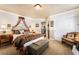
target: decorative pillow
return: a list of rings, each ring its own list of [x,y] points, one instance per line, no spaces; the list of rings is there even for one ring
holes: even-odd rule
[[[79,38],[79,33],[77,34],[76,35],[75,37]]]
[[[77,33],[75,37],[75,41],[79,41],[79,33]]]
[[[71,41],[69,42],[74,42],[74,40],[67,38],[66,40]]]
[[[12,30],[13,32],[13,34],[21,34],[19,30]]]
[[[74,39],[74,34],[69,34],[68,33],[67,38],[72,39]]]
[[[24,30],[21,30],[20,33],[23,34],[24,32]]]
[[[24,29],[24,32],[30,32],[29,29]]]

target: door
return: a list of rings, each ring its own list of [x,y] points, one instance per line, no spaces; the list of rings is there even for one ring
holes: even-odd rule
[[[44,34],[45,38],[46,36],[46,22],[41,22],[41,33]]]

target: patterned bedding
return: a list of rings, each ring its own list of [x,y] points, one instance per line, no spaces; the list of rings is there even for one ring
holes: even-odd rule
[[[24,44],[28,42],[41,37],[45,35],[41,34],[29,34],[27,35],[26,33],[25,35],[17,36],[14,41],[15,48],[16,46],[18,50],[21,46],[22,48]]]

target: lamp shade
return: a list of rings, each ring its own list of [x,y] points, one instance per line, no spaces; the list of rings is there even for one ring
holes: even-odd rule
[[[1,25],[1,29],[6,29],[6,26],[5,25]]]

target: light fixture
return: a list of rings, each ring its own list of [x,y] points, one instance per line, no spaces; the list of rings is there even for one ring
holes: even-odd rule
[[[38,4],[34,5],[34,6],[36,10],[40,10],[42,6],[39,4]]]
[[[1,29],[5,29],[7,27],[5,25],[1,25]]]
[[[0,31],[3,31],[1,32],[6,33],[6,25],[1,25],[1,27]]]

